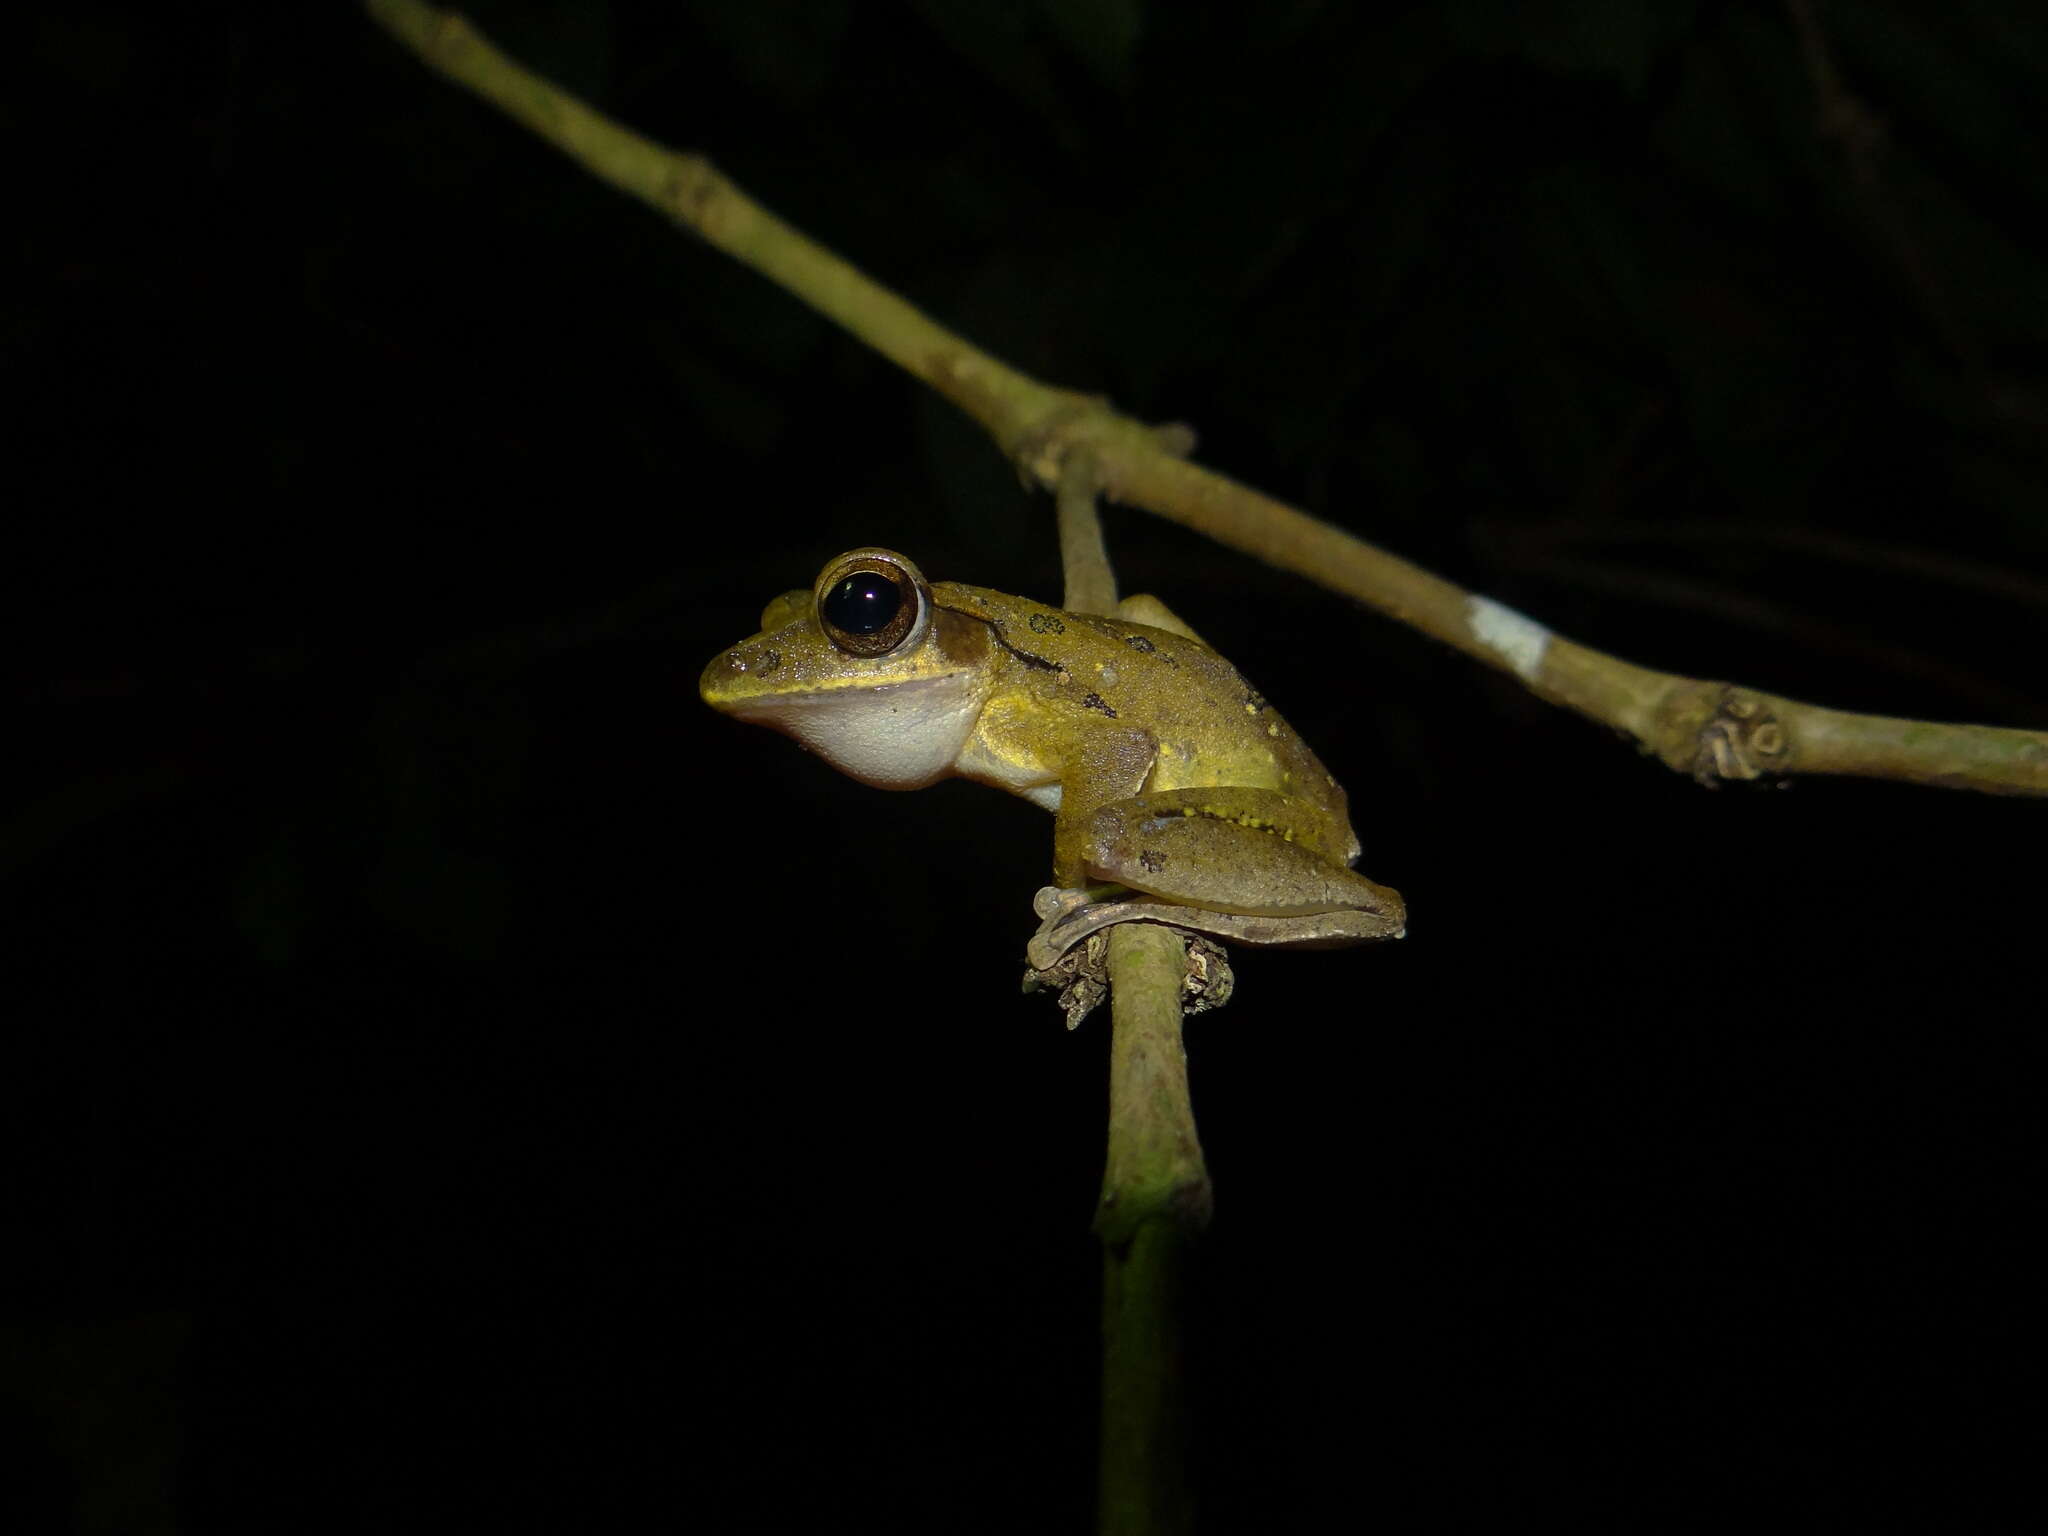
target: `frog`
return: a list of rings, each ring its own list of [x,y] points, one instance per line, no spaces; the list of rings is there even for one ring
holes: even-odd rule
[[[1026,949],[1032,966],[1046,971],[1086,935],[1120,921],[1164,922],[1248,946],[1326,948],[1400,937],[1406,932],[1403,897],[1352,869],[1361,852],[1342,786],[1263,695],[1156,597],[1135,594],[1101,617],[962,583],[930,582],[907,555],[870,545],[828,560],[809,589],[782,593],[764,608],[760,632],[723,650],[701,673],[700,698],[718,712],[783,733],[858,781],[885,790],[914,790],[954,775],[1003,789],[1053,813],[1053,879],[1033,903],[1042,925]]]

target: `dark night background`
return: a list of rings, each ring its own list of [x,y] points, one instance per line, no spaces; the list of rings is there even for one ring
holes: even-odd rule
[[[6,1224],[0,1295],[0,1526],[14,1533],[709,1529],[1084,1530],[1090,1520],[1105,1034],[1015,990],[1051,831],[1043,812],[970,784],[883,796],[697,703],[696,672],[836,551],[881,542],[943,577],[1057,597],[1051,514],[962,418],[749,273],[688,240],[420,66],[352,8],[182,9],[43,5],[17,24],[7,225],[9,706],[3,815]],[[1760,0],[1435,5],[1404,15],[1307,0],[1261,6],[732,0],[732,4],[480,5],[470,13],[504,46],[653,138],[703,150],[767,205],[1020,367],[1201,431],[1203,460],[1628,659],[1856,709],[2048,728],[2048,328],[2044,31],[2005,0],[1818,8],[1834,67],[1883,127],[1859,161],[1827,134],[1791,11]],[[1838,780],[1709,793],[1394,623],[1151,518],[1109,518],[1126,590],[1157,590],[1261,685],[1349,786],[1370,873],[1407,894],[1412,936],[1374,952],[1239,957],[1239,1001],[1189,1026],[1190,1069],[1219,1204],[1194,1303],[1196,1474],[1205,1530],[1518,1528],[1725,1529],[1763,1509],[1824,1529],[1917,1513],[1966,1529],[2039,1480],[2005,1400],[2034,1376],[2043,803]]]

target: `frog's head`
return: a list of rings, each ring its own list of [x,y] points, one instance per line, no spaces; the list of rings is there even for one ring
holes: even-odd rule
[[[858,780],[880,788],[918,789],[948,774],[965,745],[991,687],[990,636],[987,624],[934,602],[931,588],[913,561],[887,549],[861,548],[839,556],[824,566],[810,592],[788,592],[771,601],[762,616],[763,631],[715,657],[699,679],[702,699],[724,713],[783,732]]]

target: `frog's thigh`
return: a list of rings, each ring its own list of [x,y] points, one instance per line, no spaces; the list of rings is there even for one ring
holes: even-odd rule
[[[1296,819],[1296,803],[1276,791],[1234,788],[1188,789],[1142,795],[1098,807],[1087,820],[1085,855],[1087,874],[1098,879],[1114,881],[1173,903],[1226,912],[1280,916],[1383,907],[1392,893],[1285,835]]]

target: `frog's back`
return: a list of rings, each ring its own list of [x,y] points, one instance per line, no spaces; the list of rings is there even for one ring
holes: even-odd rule
[[[1021,597],[955,583],[935,583],[933,594],[939,605],[986,620],[1003,649],[1034,676],[1039,697],[1050,707],[1098,721],[1123,721],[1151,735],[1159,752],[1146,789],[1157,791],[1234,785],[1275,790],[1299,800],[1319,823],[1316,840],[1348,861],[1359,853],[1341,786],[1285,720],[1228,660],[1200,642],[1174,632],[1121,619],[1075,614]]]

